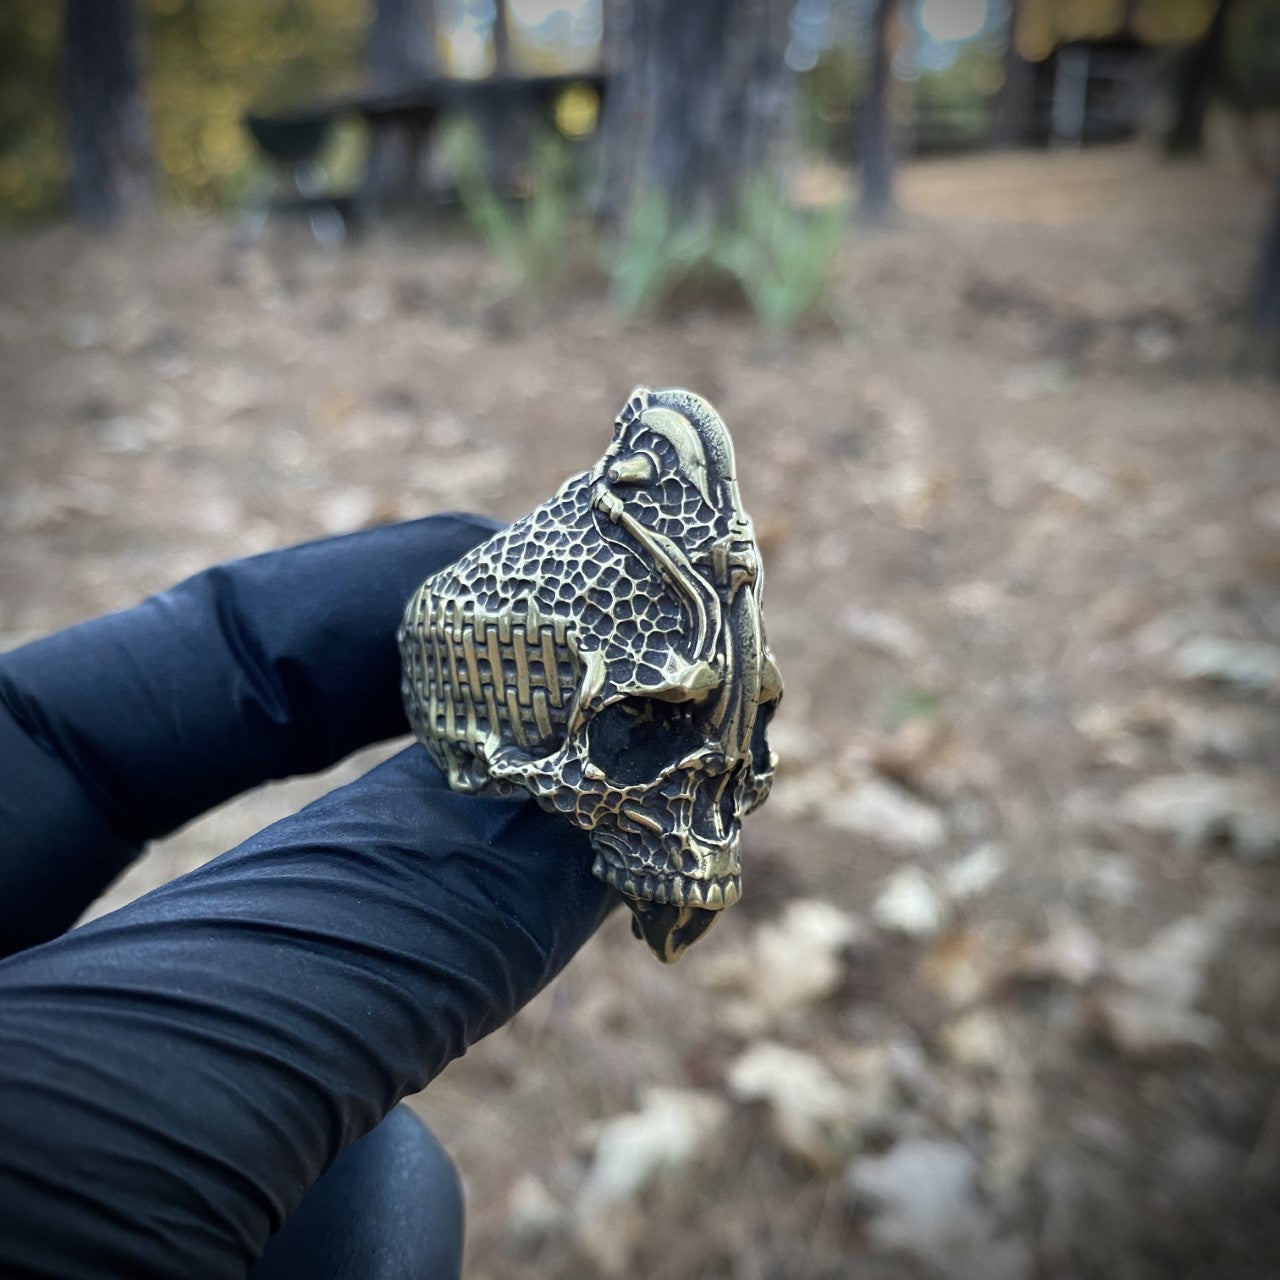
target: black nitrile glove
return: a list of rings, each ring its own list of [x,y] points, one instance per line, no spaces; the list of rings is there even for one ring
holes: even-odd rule
[[[102,918],[57,936],[136,854],[143,843],[258,782],[323,768],[365,744],[405,732],[394,633],[405,601],[420,581],[493,531],[493,524],[455,515],[374,530],[215,568],[144,604],[0,656],[0,953],[14,953],[0,964],[0,1276],[242,1277],[268,1238],[340,1152],[480,1037],[502,1024],[565,965],[616,899],[591,873],[586,837],[527,801],[455,796],[418,745],[193,872]]]

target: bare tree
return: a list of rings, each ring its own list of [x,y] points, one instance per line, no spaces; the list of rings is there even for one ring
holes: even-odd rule
[[[1265,235],[1261,255],[1255,276],[1251,309],[1252,319],[1257,328],[1280,334],[1280,182],[1278,182],[1274,207]]]
[[[1003,58],[1003,81],[996,99],[992,135],[993,144],[1003,147],[1015,147],[1025,142],[1032,109],[1034,89],[1034,67],[1022,54],[1018,44],[1019,16],[1023,6],[1023,0],[1010,0],[1005,52]]]
[[[73,211],[78,220],[104,227],[152,205],[150,131],[140,86],[137,30],[131,0],[66,0],[63,30],[63,69],[71,163],[70,191]]]
[[[493,0],[494,8],[494,17],[492,29],[492,35],[494,54],[494,77],[504,77],[511,75],[511,61],[509,17],[506,0]]]
[[[365,53],[366,67],[375,79],[385,81],[408,75],[435,74],[441,69],[437,44],[436,0],[376,0]]]
[[[875,0],[870,20],[869,37],[870,62],[867,89],[859,116],[859,153],[860,191],[859,214],[866,221],[883,221],[895,210],[893,174],[893,144],[890,96],[891,88],[891,28],[898,0]]]
[[[1198,155],[1202,151],[1204,123],[1215,87],[1221,81],[1229,15],[1233,5],[1233,0],[1219,0],[1205,33],[1184,53],[1175,81],[1175,116],[1164,140],[1166,153],[1172,156]]]
[[[435,0],[376,0],[364,57],[366,70],[374,86],[394,89],[397,85],[441,72]],[[377,205],[414,203],[420,193],[428,128],[422,121],[381,119],[372,132],[364,183],[364,198]]]
[[[656,192],[664,197],[673,215],[683,220],[727,221],[735,215],[748,177],[772,167],[789,122],[793,85],[784,61],[790,5],[786,0],[634,0],[629,7],[611,6],[607,30],[618,59],[610,84],[603,125],[608,161],[603,203],[605,215],[622,220],[637,203]]]

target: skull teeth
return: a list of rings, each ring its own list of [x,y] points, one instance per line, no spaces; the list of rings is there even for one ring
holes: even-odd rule
[[[740,877],[735,876],[720,880],[702,881],[687,877],[637,876],[624,868],[612,865],[600,854],[593,861],[593,873],[629,897],[661,904],[680,906],[692,906],[714,911],[734,905],[741,895]]]

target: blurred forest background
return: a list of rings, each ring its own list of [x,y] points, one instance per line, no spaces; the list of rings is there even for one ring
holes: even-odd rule
[[[1280,0],[496,0],[6,0],[0,17],[0,649],[129,602],[217,560],[450,507],[518,517],[598,456],[632,385],[687,385],[712,399],[729,424],[769,571],[766,613],[787,686],[774,741],[781,758],[774,797],[744,830],[744,900],[674,969],[660,968],[615,917],[549,991],[413,1102],[457,1157],[469,1195],[468,1276],[721,1278],[1275,1278],[1280,1249],[1280,396]],[[369,752],[332,773],[246,796],[156,846],[107,896],[102,911],[198,864],[376,759]]]

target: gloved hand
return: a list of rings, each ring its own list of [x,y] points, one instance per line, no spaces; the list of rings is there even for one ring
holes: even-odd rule
[[[405,732],[394,633],[405,601],[421,580],[491,533],[491,523],[450,515],[366,532],[216,567],[142,604],[0,656],[0,955],[0,1107],[0,1275],[242,1277],[268,1237],[340,1151],[543,988],[592,932],[617,897],[592,877],[586,837],[525,800],[455,796],[417,745],[195,871],[96,921],[62,932],[148,841],[261,781],[324,768],[365,744]]]

